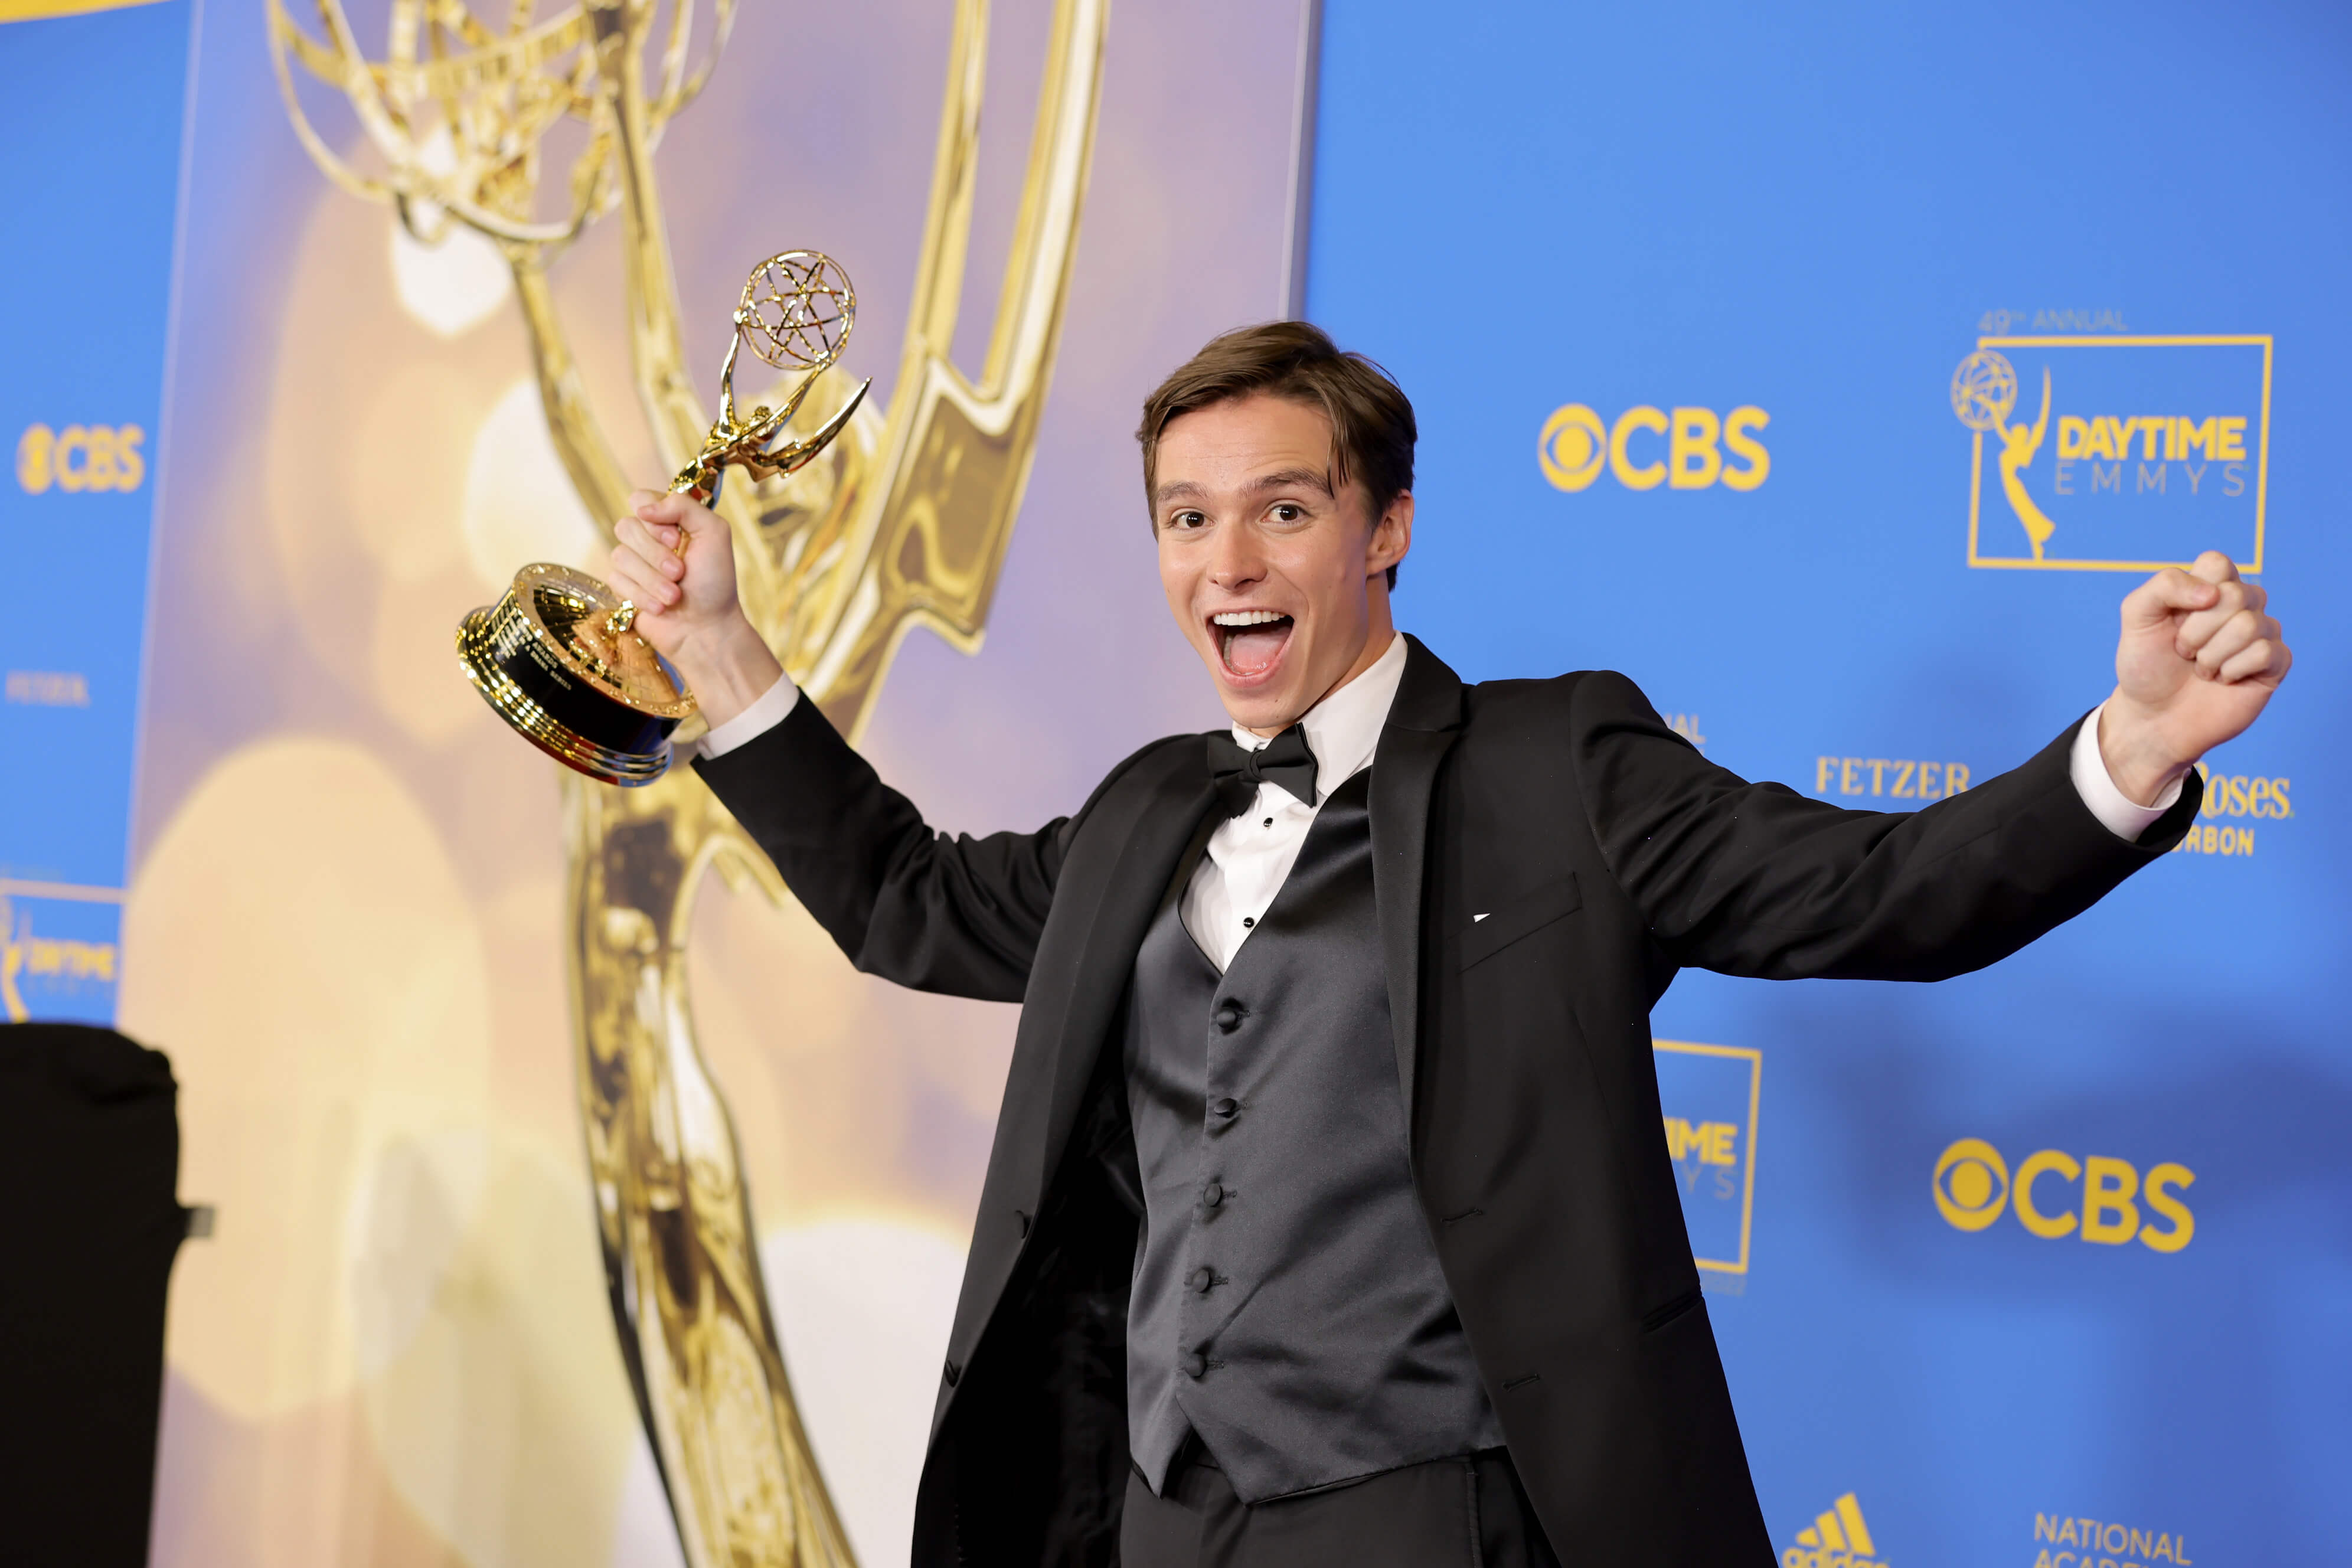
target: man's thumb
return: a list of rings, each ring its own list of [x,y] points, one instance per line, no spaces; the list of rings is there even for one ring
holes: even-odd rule
[[[2125,599],[2124,618],[2127,626],[2152,627],[2160,625],[2176,613],[2200,610],[2210,607],[2219,598],[2217,586],[2177,568],[2167,568],[2150,578]]]

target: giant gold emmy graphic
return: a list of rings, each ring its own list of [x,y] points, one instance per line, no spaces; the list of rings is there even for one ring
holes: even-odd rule
[[[689,916],[706,872],[787,897],[771,865],[694,776],[641,761],[601,768],[626,791],[566,773],[567,932],[579,1089],[610,1298],[625,1361],[690,1568],[785,1568],[853,1561],[797,1414],[763,1283],[732,1122],[695,1043],[685,963]],[[1056,0],[1024,183],[986,361],[973,380],[949,359],[966,273],[988,23],[986,0],[956,0],[944,104],[906,342],[887,412],[877,413],[816,350],[751,411],[757,438],[725,445],[754,481],[712,496],[734,529],[744,605],[800,686],[853,739],[862,729],[897,646],[919,624],[968,653],[977,647],[1032,455],[1060,323],[1093,135],[1107,0]],[[391,0],[386,58],[368,59],[339,0],[317,0],[323,37],[306,33],[269,0],[271,49],[293,127],[320,168],[349,192],[393,205],[411,235],[429,245],[460,222],[496,243],[511,268],[553,445],[590,516],[621,517],[630,488],[589,405],[546,275],[552,258],[600,214],[621,211],[633,378],[665,466],[686,470],[719,437],[691,389],[652,155],[660,130],[699,92],[729,34],[733,0],[716,0],[705,30],[694,26],[695,0],[589,0],[541,16],[530,0],[492,23],[454,0]],[[572,606],[533,599],[590,630],[589,649],[658,700],[657,667],[631,666],[628,621],[582,581]],[[359,121],[362,163],[329,145],[302,103],[306,78],[346,98]],[[803,255],[772,278],[781,310],[819,308],[840,274]],[[542,139],[565,122],[583,135],[554,216],[541,214]],[[598,746],[641,759],[667,737],[641,731]],[[746,168],[744,187],[764,189],[769,169]],[[660,727],[688,715],[635,710]]]

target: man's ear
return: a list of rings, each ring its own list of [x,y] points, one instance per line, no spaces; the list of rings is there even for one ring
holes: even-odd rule
[[[1411,492],[1405,490],[1395,497],[1372,529],[1367,555],[1367,575],[1381,574],[1400,563],[1410,551],[1415,501]]]

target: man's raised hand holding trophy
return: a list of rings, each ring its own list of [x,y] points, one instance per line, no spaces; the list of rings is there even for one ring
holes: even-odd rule
[[[585,573],[552,563],[523,566],[499,601],[465,616],[456,636],[462,670],[496,712],[545,752],[592,778],[625,787],[648,784],[667,770],[673,732],[698,706],[635,626],[639,603]],[[787,439],[783,432],[820,375],[839,358],[855,324],[855,291],[839,264],[819,252],[796,250],[772,255],[753,270],[738,302],[721,375],[719,416],[697,457],[672,482],[668,490],[708,507],[716,501],[728,466],[742,467],[755,480],[798,470],[819,455],[852,419],[871,381],[864,382],[824,425],[803,439]],[[756,356],[774,368],[806,372],[778,409],[760,405],[739,416],[731,384],[737,355],[748,342]],[[681,528],[669,544],[682,557],[689,542]]]

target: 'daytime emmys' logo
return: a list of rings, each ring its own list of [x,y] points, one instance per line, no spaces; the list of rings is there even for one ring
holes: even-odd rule
[[[1770,470],[1769,453],[1756,435],[1769,424],[1769,416],[1759,406],[1742,405],[1720,416],[1709,407],[1692,405],[1665,410],[1646,405],[1628,408],[1609,422],[1590,405],[1570,403],[1553,411],[1540,429],[1538,455],[1540,470],[1553,487],[1571,494],[1590,488],[1606,469],[1626,490],[1704,489],[1719,484],[1736,491],[1753,491],[1764,483]]]
[[[1675,1169],[1696,1265],[1718,1276],[1744,1276],[1748,1271],[1753,1210],[1756,1131],[1760,1096],[1761,1052],[1756,1048],[1654,1039],[1654,1056],[1664,1116],[1663,1131]],[[1742,1281],[1725,1278],[1717,1283],[1736,1291]]]
[[[2048,1148],[2028,1155],[2012,1172],[2000,1153],[1983,1139],[1962,1138],[1950,1144],[1939,1157],[1933,1176],[1934,1202],[1945,1220],[1961,1232],[1980,1232],[1991,1226],[2008,1209],[2030,1234],[2047,1240],[2077,1236],[2083,1241],[2119,1247],[2135,1239],[2156,1253],[2175,1254],[2188,1247],[2195,1235],[2194,1215],[2179,1195],[2195,1182],[2195,1174],[2179,1163],[2162,1162],[2142,1172],[2129,1162],[2110,1156],[2073,1154]],[[2151,1215],[2143,1221],[2143,1204]]]
[[[2144,571],[2189,563],[2205,548],[2225,548],[2248,574],[2261,571],[2268,443],[2271,338],[2259,336],[2102,337],[1983,337],[1958,365],[1948,386],[1952,412],[1973,435],[1968,552],[1971,566]]]
[[[0,897],[0,1016],[11,1023],[27,1022],[33,1015],[25,993],[35,990],[37,1001],[51,991],[77,992],[86,984],[114,984],[119,970],[119,948],[113,943],[37,937],[29,913],[12,909],[10,900]]]

